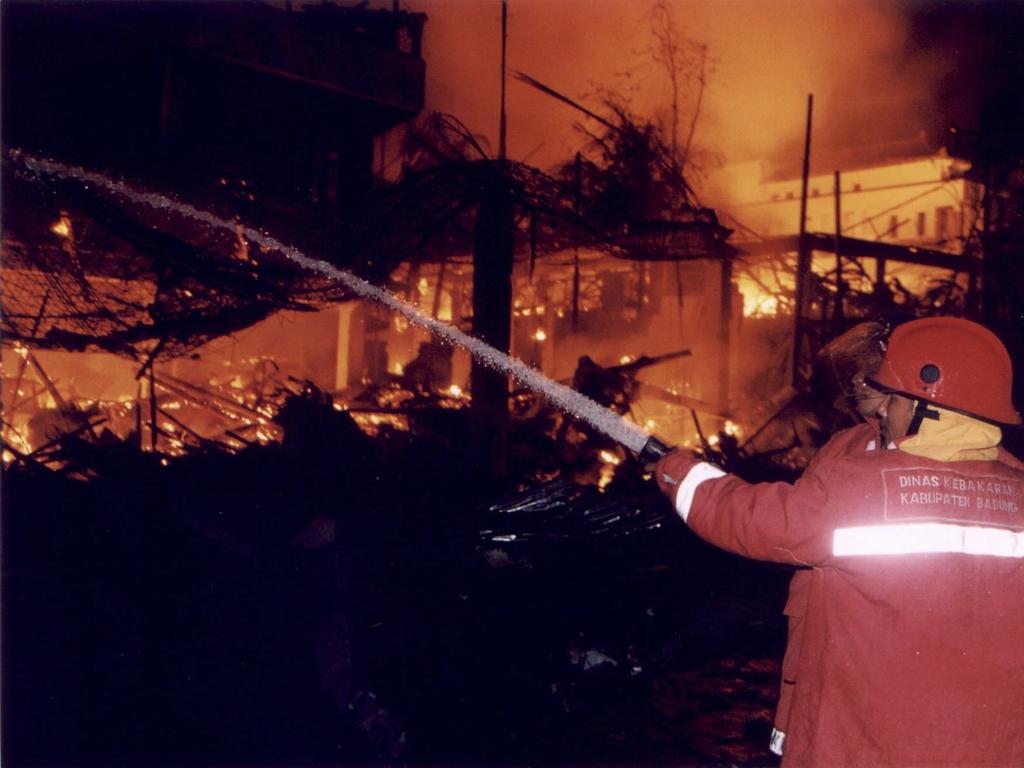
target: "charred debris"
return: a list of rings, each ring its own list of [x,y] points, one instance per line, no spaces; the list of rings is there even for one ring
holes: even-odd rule
[[[480,465],[469,398],[452,384],[451,349],[428,342],[403,370],[341,393],[327,393],[261,359],[201,383],[175,375],[173,361],[278,309],[309,309],[348,299],[334,284],[299,272],[240,237],[222,236],[65,181],[33,177],[11,155],[4,162],[4,334],[15,364],[5,375],[4,573],[5,701],[5,751],[12,763],[115,764],[259,762],[485,764],[543,759],[571,761],[687,754],[706,761],[763,754],[780,632],[773,605],[786,573],[765,573],[703,549],[671,518],[639,463],[627,451],[520,390],[509,398],[503,481],[476,470]],[[604,193],[599,167],[570,166],[570,184],[523,165],[460,154],[470,136],[449,118],[438,118],[418,141],[436,161],[411,167],[405,182],[382,193],[347,230],[344,264],[379,279],[401,261],[461,259],[479,239],[479,198],[498,185],[515,210],[514,258],[536,260],[576,242],[635,257],[648,238],[585,212],[580,188],[593,188],[596,210]],[[38,350],[106,351],[135,361],[137,393],[118,402],[83,401],[47,371]],[[681,349],[608,367],[582,357],[571,384],[608,407],[626,415],[645,369],[692,353]],[[706,211],[681,235],[728,254],[723,231]],[[742,706],[718,705],[721,689],[746,688]],[[743,454],[723,433],[720,449],[738,461]],[[249,195],[240,188],[212,201],[215,207]]]
[[[9,155],[4,162],[4,334],[15,364],[5,372],[4,515],[5,758],[12,764],[216,764],[246,762],[481,764],[537,760],[572,761],[688,754],[707,761],[764,753],[779,633],[774,602],[785,573],[771,577],[703,549],[668,514],[640,465],[622,449],[548,407],[531,392],[514,392],[508,404],[504,481],[480,473],[468,396],[452,386],[450,349],[429,342],[403,371],[337,394],[282,374],[271,360],[257,360],[200,383],[176,375],[173,361],[276,310],[312,308],[347,299],[335,285],[298,272],[241,238],[214,234],[59,180],[34,178]],[[338,240],[332,259],[378,280],[401,261],[464,259],[479,239],[479,198],[498,185],[515,210],[514,258],[533,260],[578,241],[624,256],[648,240],[587,215],[562,180],[520,164],[443,154],[470,137],[449,118],[440,118],[430,152],[438,161],[410,168],[406,182],[381,194]],[[38,350],[107,351],[134,360],[138,376],[135,395],[117,402],[84,402],[47,371]],[[624,414],[643,370],[660,362],[657,356],[607,368],[582,359],[574,384]],[[725,235],[708,212],[694,219],[699,241],[714,253]],[[247,188],[222,185],[208,194],[215,211],[249,199]],[[746,691],[741,708],[710,703],[740,684]]]

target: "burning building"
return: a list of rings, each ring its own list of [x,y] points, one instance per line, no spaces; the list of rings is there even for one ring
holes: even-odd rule
[[[729,216],[738,222],[735,243],[747,257],[737,283],[743,295],[744,316],[799,315],[795,333],[795,381],[806,381],[816,348],[856,319],[897,311],[915,314],[939,312],[970,313],[976,311],[981,266],[978,244],[983,189],[969,177],[970,164],[941,152],[926,154],[919,148],[915,154],[867,163],[851,160],[847,170],[807,176],[805,199],[802,179],[769,174],[761,163],[740,164],[722,169],[715,182]],[[799,314],[795,311],[798,280],[803,282],[806,300]],[[809,255],[800,279],[802,242]],[[803,228],[799,227],[801,210],[805,210]]]
[[[388,130],[416,115],[423,103],[425,64],[420,53],[424,14],[326,6],[296,10],[264,4],[5,4],[3,11],[4,147],[50,156],[177,190],[179,194],[233,216],[287,229],[290,237],[343,264],[353,260],[339,249],[356,207],[374,189]],[[28,428],[35,410],[59,412],[80,401],[84,408],[123,410],[156,383],[139,371],[156,362],[162,372],[228,391],[271,386],[266,373],[285,367],[284,377],[314,378],[327,365],[337,367],[337,354],[314,340],[346,320],[336,311],[310,312],[333,302],[252,294],[242,297],[231,288],[254,266],[244,237],[210,247],[210,242],[173,243],[153,234],[155,223],[117,219],[120,213],[69,199],[57,190],[35,191],[5,170],[4,221],[5,440],[23,450],[36,449],[53,437],[51,427]],[[269,315],[276,316],[262,332],[224,341],[225,335],[251,326]],[[221,343],[202,349],[204,343],[219,336]]]
[[[867,164],[851,165],[841,171],[841,228],[844,236],[934,249],[956,254],[963,254],[981,193],[976,184],[968,179],[969,164],[941,152]],[[801,192],[801,178],[782,178],[766,174],[761,163],[750,163],[724,168],[719,183],[729,188],[732,212],[753,231],[745,237],[793,234],[798,221]],[[807,229],[828,234],[835,229],[835,180],[833,174],[814,174],[809,177],[809,197],[807,205]]]
[[[672,172],[620,161],[644,156],[643,130],[608,129],[624,155],[568,165],[561,179],[510,163],[514,233],[508,274],[473,281],[493,259],[481,257],[473,237],[489,161],[467,132],[450,131],[441,144],[406,157],[405,182],[392,194],[379,195],[381,178],[394,176],[394,128],[412,118],[422,105],[425,65],[420,55],[424,15],[329,6],[293,10],[255,4],[242,11],[217,5],[53,6],[14,3],[7,14],[6,92],[20,107],[5,113],[7,145],[46,152],[160,184],[173,169],[174,186],[193,199],[279,234],[336,264],[355,267],[431,316],[469,330],[493,307],[503,347],[551,377],[569,382],[583,359],[624,374],[634,421],[677,442],[694,442],[704,421],[710,434],[739,423],[754,432],[788,390],[787,296],[794,291],[748,259],[738,260],[712,210],[700,207],[683,179],[676,203],[669,202]],[[140,327],[133,342],[89,343],[104,332],[83,326],[73,338],[51,333],[46,316],[70,314],[45,289],[46,263],[20,270],[9,259],[8,338],[32,348],[31,364],[18,362],[15,348],[5,349],[10,390],[20,391],[9,426],[25,432],[31,403],[59,412],[61,400],[130,405],[162,385],[139,370],[161,372],[260,409],[264,392],[290,379],[308,380],[360,408],[366,386],[429,390],[465,405],[471,388],[469,356],[440,346],[400,317],[336,291],[318,289],[278,303],[237,298],[238,306],[183,342],[164,334],[148,309],[161,306],[165,326],[167,281],[156,268],[132,283]],[[38,240],[72,260],[103,253],[104,243],[89,243],[96,211],[51,205],[46,215],[6,233],[25,255]],[[189,304],[201,299],[195,282],[171,290],[184,336]],[[764,192],[778,222],[786,218],[792,190],[780,182]],[[219,247],[242,272],[251,260],[250,243],[242,236]],[[15,440],[26,450],[38,448],[45,430]],[[56,39],[66,58],[35,60]],[[510,296],[474,296],[508,280]],[[748,242],[742,246],[752,258],[776,245]],[[154,419],[123,415],[140,430]],[[89,67],[67,68],[61,61],[89,60]],[[163,425],[181,443],[183,426]],[[372,417],[404,425],[398,413]],[[108,279],[108,312],[118,287]],[[891,183],[865,179],[872,191]],[[641,187],[639,169],[656,183]],[[245,422],[246,429],[265,436],[270,432]],[[600,177],[600,162],[618,170]],[[217,422],[220,436],[237,426]],[[56,129],[73,122],[74,133]]]

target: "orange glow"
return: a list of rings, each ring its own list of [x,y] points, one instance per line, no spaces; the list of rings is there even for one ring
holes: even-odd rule
[[[15,429],[8,428],[5,423],[4,437],[13,447],[23,453],[32,453],[32,446],[19,430],[27,427],[27,420],[25,420],[25,425]]]
[[[359,413],[351,415],[355,422],[365,434],[371,437],[378,435],[382,427],[389,427],[396,430],[403,431],[408,431],[408,420],[405,416],[396,414]]]
[[[73,236],[73,230],[71,221],[67,213],[62,211],[61,214],[60,219],[50,226],[50,231],[58,236],[69,239]]]
[[[236,222],[237,239],[237,243],[233,256],[240,261],[253,261],[250,255],[249,244],[243,233],[243,226],[241,222]]]
[[[602,463],[599,470],[598,487],[602,491],[610,484],[614,477],[617,465],[621,464],[621,459],[615,454],[607,450],[602,450],[599,454]]]
[[[752,278],[742,276],[736,279],[737,286],[743,298],[743,316],[751,318],[777,316],[780,312],[780,304],[778,295],[771,292]]]

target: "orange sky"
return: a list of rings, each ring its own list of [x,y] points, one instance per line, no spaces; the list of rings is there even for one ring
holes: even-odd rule
[[[695,142],[718,153],[726,162],[777,157],[799,163],[807,94],[815,93],[815,158],[827,163],[834,149],[913,137],[926,127],[934,83],[954,64],[947,57],[906,53],[906,26],[895,3],[855,0],[669,0],[679,30],[689,39],[706,44],[712,64]],[[649,115],[666,114],[670,94],[663,70],[651,61],[653,0],[509,0],[509,70],[519,69],[592,107],[599,107],[598,87],[630,92],[637,110]],[[474,132],[488,136],[496,149],[499,99],[500,0],[406,0],[403,7],[428,13],[424,53],[428,63],[427,108],[450,112],[461,118]],[[583,142],[572,126],[579,114],[512,79],[508,86],[508,155],[543,167],[571,156]],[[692,113],[692,89],[682,113],[683,134]]]

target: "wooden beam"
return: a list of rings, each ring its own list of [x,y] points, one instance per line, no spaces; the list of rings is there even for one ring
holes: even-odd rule
[[[821,233],[806,233],[805,237],[811,250],[834,254],[837,241],[843,255],[846,259],[866,257],[891,261],[937,267],[959,272],[970,272],[978,269],[979,259],[915,246],[907,246],[842,236],[837,239],[834,235]],[[799,251],[799,235],[785,235],[766,238],[762,241],[739,244],[738,249],[742,255],[766,255]]]

